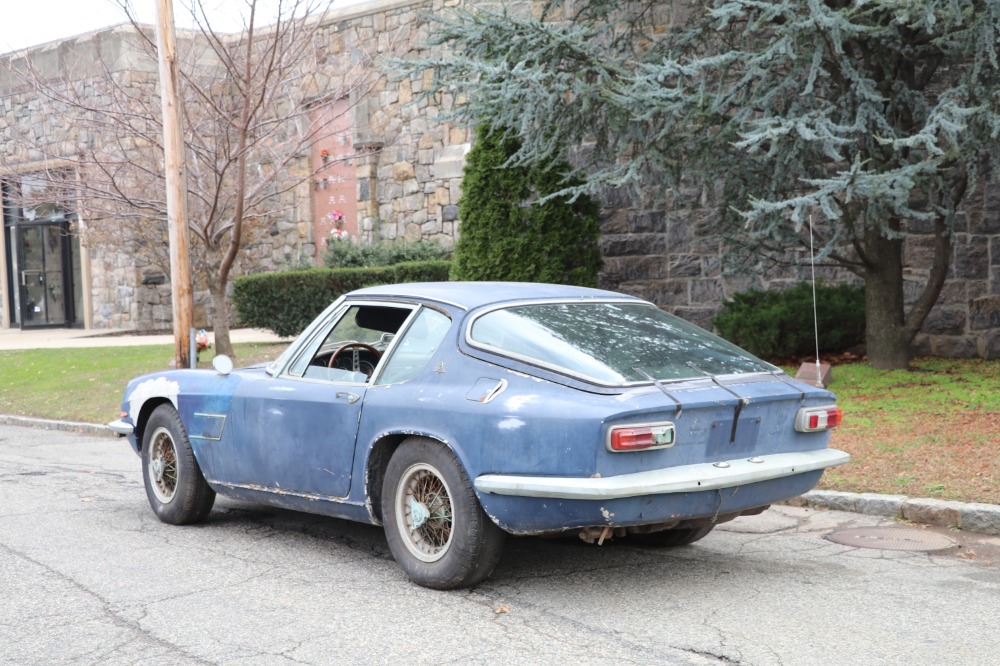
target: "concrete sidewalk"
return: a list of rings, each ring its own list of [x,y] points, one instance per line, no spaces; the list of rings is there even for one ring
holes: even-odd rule
[[[0,329],[0,350],[39,349],[134,346],[148,345],[173,344],[173,336],[169,334],[155,334],[151,335],[137,334],[129,331],[62,328],[30,329]],[[267,330],[246,328],[231,330],[230,335],[232,343],[257,342],[290,342],[291,339],[281,338]],[[209,332],[209,337],[214,343],[214,336]]]

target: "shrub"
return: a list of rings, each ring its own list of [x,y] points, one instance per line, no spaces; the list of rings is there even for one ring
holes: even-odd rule
[[[240,324],[270,330],[282,337],[297,335],[324,309],[340,295],[361,287],[404,282],[447,280],[451,262],[440,260],[421,262],[409,262],[386,267],[342,268],[335,269],[319,268],[242,276],[233,281],[233,301]]]
[[[476,143],[468,155],[462,186],[463,195],[459,203],[460,224],[451,277],[455,280],[502,280],[557,283],[596,286],[601,260],[598,246],[599,230],[599,206],[584,194],[571,203],[568,197],[558,197],[539,205],[536,200],[577,182],[566,178],[568,164],[551,163],[528,167],[523,166],[503,167],[518,148],[518,142],[482,124],[477,129]]]
[[[815,343],[812,300],[812,286],[808,283],[801,283],[786,291],[752,291],[736,294],[732,300],[724,305],[723,310],[713,321],[720,335],[760,357],[779,360],[812,355],[815,351]],[[816,293],[819,345],[821,353],[837,353],[863,342],[865,337],[865,302],[863,288],[846,284],[834,286],[817,284]]]
[[[390,242],[382,241],[370,244],[359,244],[349,241],[330,241],[323,257],[324,266],[332,268],[387,266],[405,262],[440,260],[449,258],[451,253],[447,248],[428,240],[421,240],[413,242],[396,241]]]
[[[438,259],[425,261],[410,261],[396,264],[392,267],[394,271],[394,279],[396,283],[411,282],[432,282],[448,280],[452,262],[448,260]]]

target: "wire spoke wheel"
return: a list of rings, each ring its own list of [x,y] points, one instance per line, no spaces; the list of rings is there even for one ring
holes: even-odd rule
[[[209,514],[215,501],[215,492],[206,481],[198,465],[183,424],[175,409],[170,405],[164,404],[155,408],[150,415],[143,431],[141,448],[143,479],[147,497],[154,512],[162,522],[179,525],[202,522]]]
[[[166,428],[160,427],[155,430],[151,438],[148,465],[148,472],[152,490],[158,500],[166,504],[172,501],[177,491],[178,475],[177,449],[172,436]]]
[[[406,537],[404,542],[409,551],[420,560],[426,562],[435,562],[445,555],[451,543],[454,523],[454,513],[449,488],[439,471],[427,463],[419,463],[411,466],[405,471],[396,493],[397,518],[401,533]]]
[[[381,514],[388,544],[394,558],[411,580],[423,586],[438,589],[452,589],[474,585],[488,576],[500,558],[505,534],[485,513],[457,456],[440,442],[420,437],[410,437],[402,442],[392,455],[386,468],[380,498]]]

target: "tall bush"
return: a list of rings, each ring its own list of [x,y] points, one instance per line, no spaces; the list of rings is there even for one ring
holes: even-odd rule
[[[813,299],[811,283],[801,283],[786,291],[751,291],[736,294],[713,322],[721,336],[765,359],[781,360],[812,355],[815,351],[816,340],[813,318]],[[820,353],[835,353],[843,351],[864,341],[866,320],[864,291],[862,287],[844,284],[834,286],[818,284],[816,288],[816,304]]]
[[[462,187],[463,194],[459,204],[460,225],[451,275],[453,280],[499,280],[561,283],[595,287],[601,260],[598,246],[599,228],[599,206],[590,198],[582,194],[573,201],[566,197],[556,197],[539,204],[538,200],[573,183],[567,179],[568,165],[552,161],[534,166],[504,166],[518,148],[517,141],[483,123],[477,128],[476,143],[468,155]]]

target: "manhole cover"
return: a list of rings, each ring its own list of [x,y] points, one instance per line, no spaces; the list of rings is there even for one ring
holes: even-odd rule
[[[906,528],[880,527],[867,527],[839,530],[828,534],[825,538],[835,543],[853,547],[888,550],[933,552],[958,547],[958,543],[946,536],[932,532]]]

